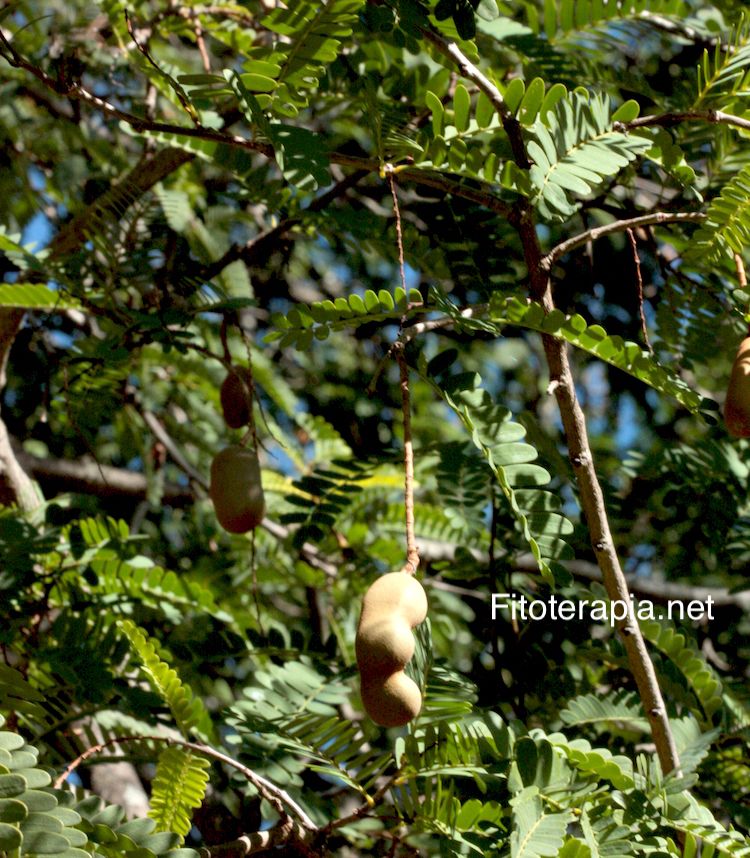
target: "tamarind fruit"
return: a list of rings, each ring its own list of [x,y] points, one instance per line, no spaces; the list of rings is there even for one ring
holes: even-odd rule
[[[423,587],[416,579],[404,572],[393,572],[382,576],[373,583],[365,594],[355,641],[355,652],[360,675],[362,701],[366,712],[374,722],[384,727],[402,726],[417,716],[422,706],[422,698],[418,686],[403,670],[414,654],[415,642],[412,630],[424,620],[427,614],[427,600]]]
[[[265,501],[261,481],[260,468],[257,451],[236,445],[232,445],[219,452],[212,461],[209,491],[217,519],[224,530],[233,533],[245,533],[256,527],[262,520],[265,514]]]
[[[728,431],[732,436],[741,438],[750,437],[750,335],[740,343],[732,368],[724,406],[724,419]]]
[[[245,367],[235,367],[230,370],[222,383],[220,390],[220,402],[225,423],[230,429],[238,429],[250,423],[252,405],[250,393],[252,389],[252,375],[249,369]]]

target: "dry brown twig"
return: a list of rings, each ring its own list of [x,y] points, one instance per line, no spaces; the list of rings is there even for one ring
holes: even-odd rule
[[[637,297],[639,317],[641,328],[641,333],[645,344],[649,352],[653,353],[653,349],[649,340],[644,310],[644,299],[643,284],[640,261],[636,239],[633,229],[629,228],[626,230],[633,255],[636,283]]]

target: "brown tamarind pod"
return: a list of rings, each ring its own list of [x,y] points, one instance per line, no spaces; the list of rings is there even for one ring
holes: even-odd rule
[[[220,390],[220,402],[224,419],[227,426],[232,429],[238,429],[249,424],[251,416],[251,407],[252,375],[249,369],[245,367],[234,367],[228,374],[222,383]]]
[[[724,406],[724,417],[727,430],[732,436],[741,438],[750,437],[750,335],[740,343],[732,368]]]
[[[361,694],[364,708],[373,721],[385,727],[400,726],[407,723],[419,713],[422,703],[420,689],[404,672],[404,668],[413,656],[415,645],[412,629],[424,620],[427,614],[427,599],[422,585],[413,577],[403,572],[394,572],[382,576],[374,582],[365,594],[355,642],[355,650],[361,681]]]
[[[415,649],[415,641],[410,627],[399,615],[391,615],[369,624],[364,632],[360,631],[355,641],[355,650],[358,664],[365,664],[369,675],[387,676],[395,671],[400,670],[410,661]]]
[[[261,481],[259,461],[255,450],[232,445],[219,452],[214,458],[211,465],[210,494],[218,521],[222,528],[231,533],[245,533],[256,527],[262,520],[265,514],[265,501]]]
[[[362,679],[361,688],[361,696],[365,710],[375,722],[384,727],[395,727],[405,725],[419,714],[422,704],[422,698],[418,685],[400,669],[383,680],[377,678],[373,680]]]

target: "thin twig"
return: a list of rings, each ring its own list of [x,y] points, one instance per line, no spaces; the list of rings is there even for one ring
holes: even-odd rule
[[[63,97],[79,101],[106,115],[126,123],[139,133],[148,132],[173,134],[221,143],[248,151],[260,153],[272,158],[273,150],[270,144],[202,127],[193,127],[155,121],[129,113],[98,97],[76,82],[59,82],[28,61],[17,52],[0,28],[0,43],[5,49],[4,59],[12,66],[27,71],[48,88]]]
[[[194,31],[196,39],[196,43],[202,60],[204,70],[207,74],[211,72],[211,63],[203,35],[203,30],[199,20],[198,16],[194,16]]]
[[[644,310],[644,298],[642,274],[636,239],[632,229],[628,227],[627,232],[632,251],[635,271],[638,307],[641,329],[641,333],[645,344],[649,352],[653,354],[653,349],[649,340]]]
[[[367,395],[371,396],[386,365],[396,350],[404,347],[415,338],[429,332],[453,327],[456,321],[452,316],[443,316],[436,319],[427,320],[402,328],[401,332],[388,351],[381,359],[366,390]],[[489,304],[478,304],[460,310],[460,317],[468,319],[477,318],[486,314],[489,308]],[[428,308],[413,306],[410,311],[425,310]]]
[[[541,269],[546,272],[550,271],[555,261],[570,252],[593,241],[611,234],[625,231],[629,229],[656,224],[689,222],[698,223],[706,220],[706,214],[698,212],[655,212],[650,214],[616,222],[593,228],[560,243],[541,258],[540,263]]]
[[[628,131],[636,128],[657,126],[664,127],[669,127],[686,122],[699,122],[711,124],[726,124],[750,131],[750,120],[718,110],[707,110],[705,111],[692,111],[672,112],[643,116],[626,123],[615,122],[612,127],[616,130]]]
[[[401,769],[395,773],[369,798],[365,804],[361,805],[353,811],[345,816],[332,821],[322,830],[327,832],[350,824],[370,814],[383,800],[387,794],[397,783],[402,776]]]
[[[146,409],[140,409],[142,418],[155,437],[164,445],[177,465],[192,479],[204,489],[208,491],[208,482],[203,474],[193,467],[171,437],[155,414]]]
[[[567,441],[569,454],[579,488],[581,505],[588,527],[592,544],[609,598],[629,607],[627,620],[618,624],[628,658],[628,663],[650,724],[656,750],[664,773],[679,772],[679,758],[668,715],[654,667],[632,608],[627,582],[618,558],[605,507],[603,492],[593,463],[584,414],[579,401],[564,342],[548,334],[543,334],[542,341]],[[513,221],[521,240],[530,280],[531,295],[549,313],[555,308],[548,276],[535,227],[533,210],[528,200],[520,198],[516,204],[516,217]],[[520,128],[507,121],[507,108],[498,89],[472,64],[455,43],[448,43],[435,33],[431,33],[428,39],[441,53],[456,62],[462,74],[474,83],[493,103],[508,135],[517,165],[523,169],[529,165]]]
[[[407,555],[404,571],[414,575],[418,569],[419,561],[419,555],[416,543],[415,532],[414,491],[414,462],[411,427],[410,398],[408,372],[408,366],[402,348],[398,348],[396,352],[400,373],[400,383],[404,429],[404,497]]]
[[[171,81],[169,77],[160,67],[152,57],[148,48],[145,44],[140,43],[136,37],[132,21],[126,8],[124,14],[128,32],[133,42],[138,50],[161,77],[164,77]],[[200,119],[195,109],[187,99],[184,93],[173,84],[172,88],[182,107],[194,123],[196,127],[200,128],[201,124]]]
[[[530,164],[523,140],[520,123],[513,112],[508,107],[498,88],[465,56],[456,43],[446,41],[438,34],[428,28],[421,28],[420,31],[425,40],[434,46],[438,52],[455,64],[463,75],[477,85],[480,90],[488,97],[500,119],[509,141],[514,159],[519,167],[528,171]]]
[[[385,171],[392,197],[395,217],[398,256],[401,287],[407,292],[406,283],[402,227],[399,202],[396,190],[393,166],[387,163]]]
[[[209,746],[180,739],[170,736],[125,736],[111,739],[88,748],[70,763],[54,783],[54,788],[60,789],[68,777],[86,760],[110,746],[120,744],[136,742],[156,742],[191,750],[223,763],[241,772],[246,779],[258,790],[259,794],[269,802],[283,819],[288,816],[286,808],[291,809],[299,819],[303,827],[311,831],[317,831],[317,826],[302,808],[282,789],[231,757]]]

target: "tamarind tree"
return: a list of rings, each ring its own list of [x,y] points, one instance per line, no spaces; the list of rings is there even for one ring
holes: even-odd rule
[[[0,856],[238,856],[264,852],[295,855],[685,856],[750,855],[750,603],[745,578],[750,549],[750,445],[728,434],[720,412],[737,347],[748,329],[747,249],[750,226],[750,22],[742,2],[682,0],[132,0],[10,0],[0,12],[0,719]],[[363,595],[380,574],[414,570],[428,598],[427,620],[402,620],[405,645],[377,682],[396,676],[422,710],[403,727],[381,729],[363,710],[354,644]],[[232,464],[210,470],[217,453],[232,445]],[[252,500],[236,500],[261,465]]]

